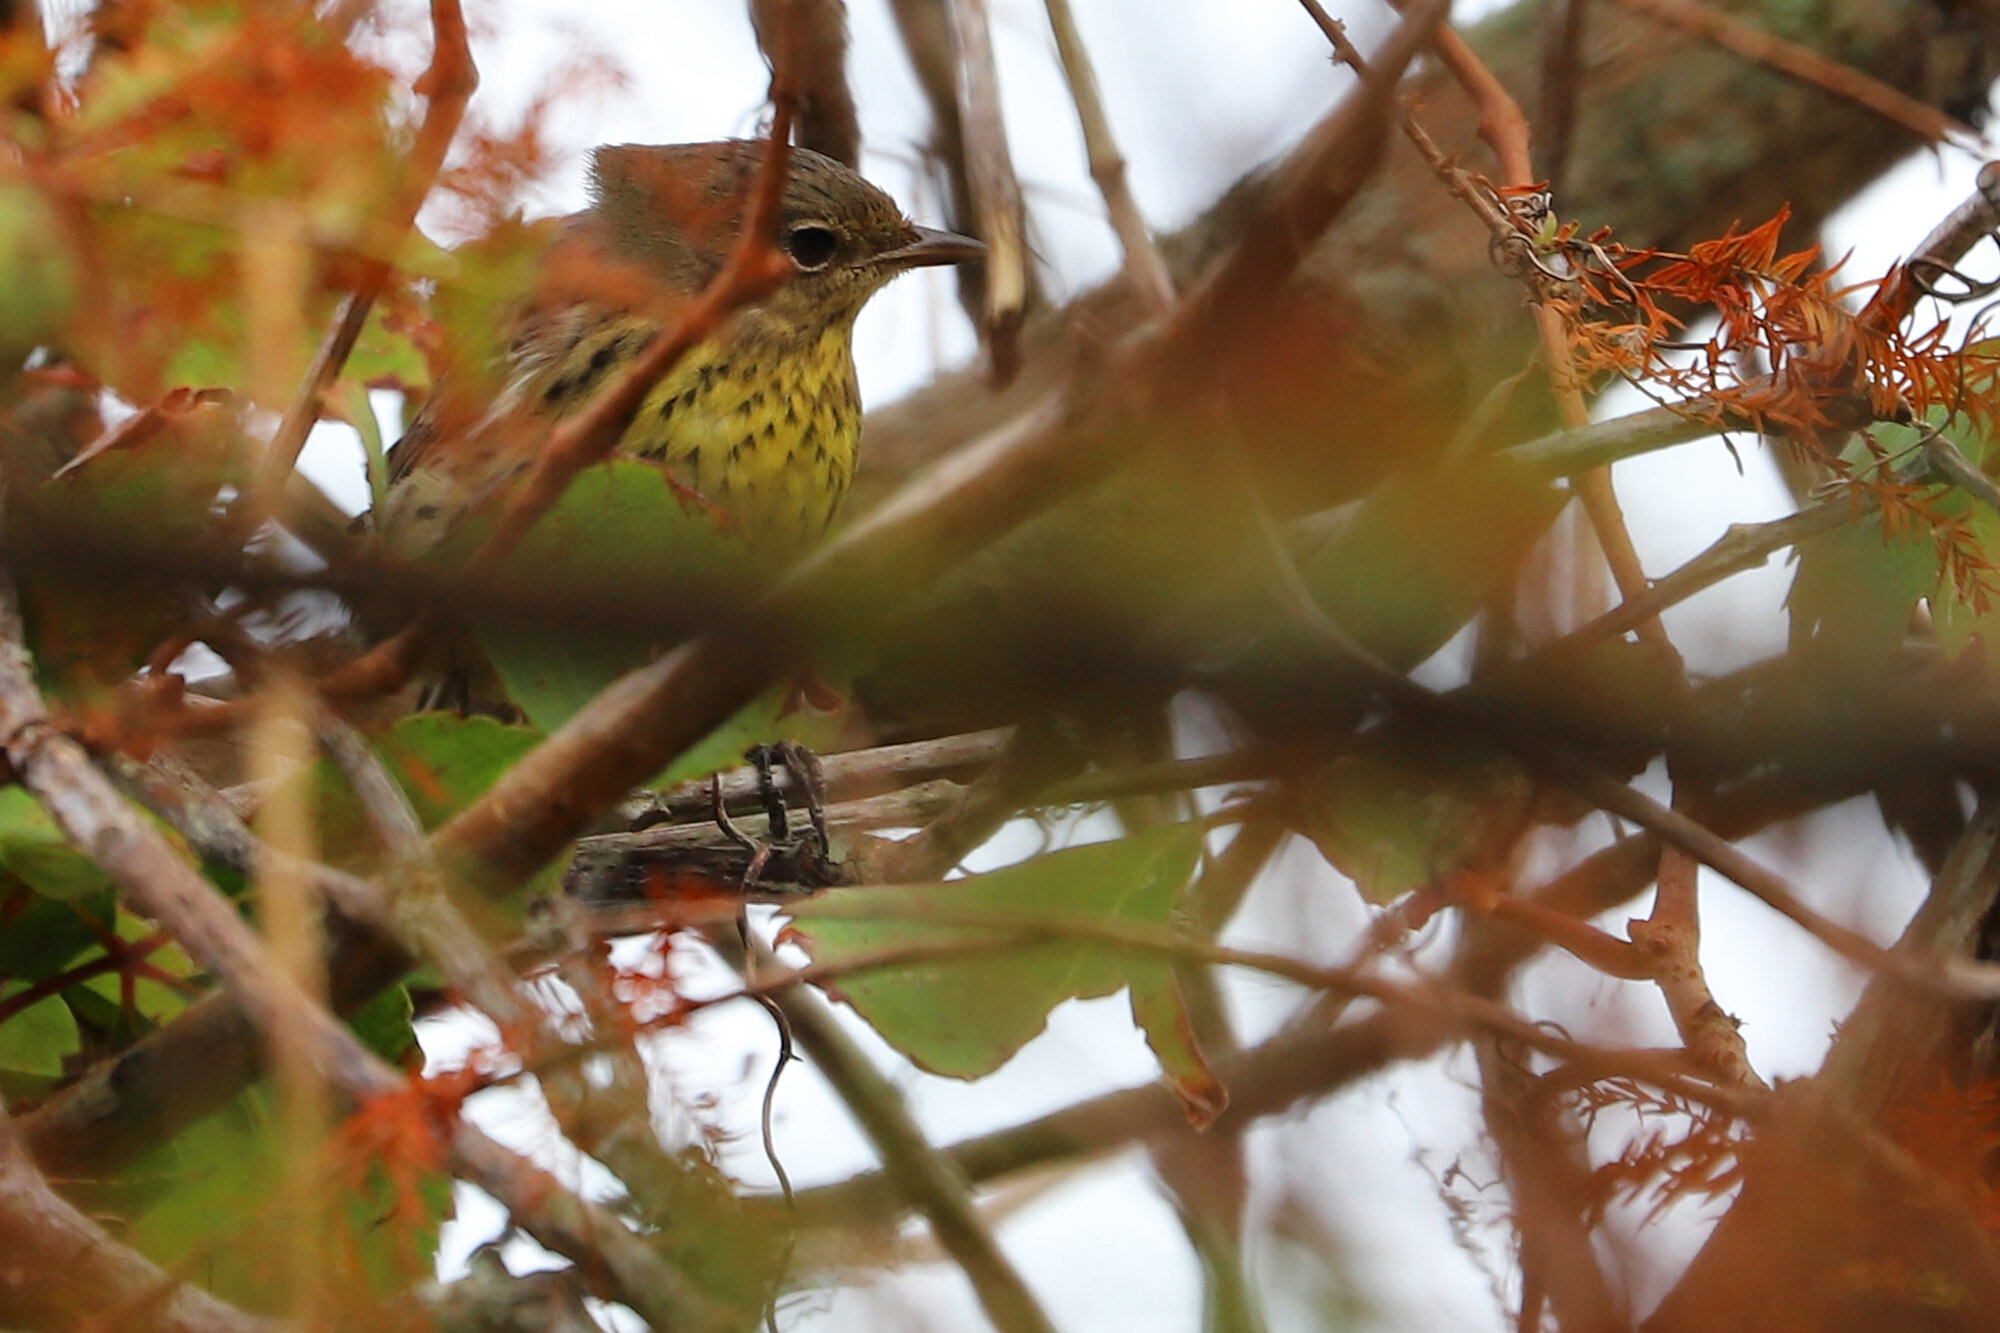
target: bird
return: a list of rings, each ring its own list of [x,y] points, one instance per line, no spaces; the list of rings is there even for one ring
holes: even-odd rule
[[[526,470],[551,427],[611,384],[726,266],[752,208],[770,146],[763,141],[731,140],[710,143],[600,146],[589,159],[587,207],[560,223],[512,316],[498,368],[442,380],[389,458],[388,486],[375,527],[395,554],[413,556],[435,548],[467,511]],[[791,150],[774,241],[793,269],[776,292],[731,314],[676,364],[650,392],[613,453],[662,465],[676,485],[714,507],[727,529],[760,551],[789,556],[816,543],[834,522],[854,474],[862,414],[852,350],[853,323],[867,301],[895,277],[914,268],[976,261],[985,249],[976,239],[912,223],[889,195],[835,159],[802,147]]]

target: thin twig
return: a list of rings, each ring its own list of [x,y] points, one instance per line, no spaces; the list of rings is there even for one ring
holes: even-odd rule
[[[1565,428],[1509,448],[1501,454],[1546,477],[1571,476],[1595,467],[1709,437],[1730,429],[1754,429],[1754,424],[1741,419],[1724,404],[1698,399],[1674,405],[1657,407],[1575,428]],[[1745,388],[1753,392],[1767,382],[1754,382]]]
[[[1059,55],[1082,128],[1091,176],[1098,186],[1123,251],[1125,275],[1146,310],[1157,317],[1170,309],[1176,297],[1172,279],[1128,186],[1125,160],[1111,131],[1089,54],[1075,23],[1069,0],[1044,0]]]
[[[0,1268],[0,1309],[6,1309],[9,1323],[41,1328],[115,1327],[135,1333],[279,1333],[284,1324],[250,1315],[165,1271],[103,1230],[96,1222],[56,1194],[36,1166],[4,1106],[0,1106],[0,1243],[9,1258]]]
[[[438,175],[478,80],[459,0],[432,0],[430,11],[434,46],[430,64],[414,88],[429,101],[392,204],[389,230],[399,235],[409,229]],[[319,418],[323,397],[334,384],[359,338],[370,311],[393,271],[387,261],[366,260],[352,289],[342,300],[297,392],[268,445],[251,488],[245,512],[254,522],[274,512],[310,430]]]
[[[1692,596],[1739,573],[1764,566],[1774,552],[1799,545],[1813,537],[1851,523],[1874,507],[1872,493],[1861,491],[1851,499],[1826,500],[1777,520],[1751,525],[1733,524],[1710,546],[1673,571],[1654,582],[1639,596],[1625,601],[1540,651],[1558,655],[1586,644],[1621,635]]]
[[[820,758],[828,801],[837,803],[892,792],[911,784],[938,779],[960,779],[990,764],[1005,749],[1011,730],[1002,728],[919,741],[829,754]],[[706,778],[685,782],[660,793],[643,793],[619,811],[627,823],[696,822],[709,820],[711,781]],[[763,797],[757,767],[744,764],[716,775],[725,808],[737,814],[754,812]],[[780,765],[769,775],[778,793],[795,796],[791,770]]]
[[[977,211],[968,174],[959,104],[959,73],[953,43],[947,0],[889,0],[903,47],[929,107],[931,125],[926,154],[945,174],[947,223],[956,231],[977,231]],[[986,280],[986,265],[961,265],[954,271],[960,303],[975,326],[982,318]]]
[[[904,841],[878,844],[868,855],[861,879],[868,882],[918,882],[941,878],[1054,781],[1073,772],[1082,759],[1050,729],[1031,725],[1017,728],[1005,749],[977,780],[963,789],[958,799],[922,826],[916,835]]]
[[[1859,318],[1870,327],[1885,330],[1899,326],[1936,281],[1955,272],[1955,266],[1980,240],[2000,229],[2000,163],[1988,162],[1980,168],[1974,191],[1928,235],[1911,258],[1897,269],[1892,280],[1881,285]]]
[[[859,166],[861,131],[846,74],[848,39],[845,0],[750,0],[753,28],[768,65],[776,71],[782,42],[788,42],[795,65],[798,106],[796,121],[798,144],[855,168]]]
[[[942,1246],[967,1273],[988,1316],[1003,1333],[1052,1333],[1055,1328],[980,1216],[965,1175],[925,1138],[898,1090],[844,1030],[827,1004],[795,980],[769,992],[791,1028],[794,1040],[838,1093],[882,1157],[886,1170],[930,1222]],[[753,936],[748,942],[749,974],[762,978],[788,978],[790,970]]]
[[[1972,148],[1984,142],[1978,131],[1930,104],[1913,97],[1871,75],[1694,0],[1618,0],[1626,8],[1662,24],[1693,35],[1782,74],[1858,105],[1905,129],[1930,145],[1958,142]]]
[[[1928,459],[1955,482],[1991,510],[2000,513],[2000,487],[1991,476],[1974,464],[1949,440],[1940,433],[1931,431],[1924,443],[1924,450]]]
[[[999,87],[986,0],[946,0],[958,67],[959,116],[967,175],[978,223],[977,235],[986,245],[981,338],[990,359],[995,383],[1009,383],[1019,367],[1018,335],[1026,315],[1033,281],[1027,244],[1025,210],[1001,115]]]

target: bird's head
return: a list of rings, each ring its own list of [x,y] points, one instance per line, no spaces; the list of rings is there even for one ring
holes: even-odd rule
[[[769,145],[755,140],[679,145],[615,145],[596,149],[590,170],[591,203],[582,223],[612,260],[639,268],[674,294],[693,294],[714,278],[733,254],[753,205]],[[887,194],[841,163],[808,149],[795,148],[780,205],[776,243],[795,268],[786,286],[763,304],[767,315],[791,324],[824,325],[851,320],[868,298],[894,276],[911,268],[964,262],[980,257],[984,247],[970,238],[913,224]]]

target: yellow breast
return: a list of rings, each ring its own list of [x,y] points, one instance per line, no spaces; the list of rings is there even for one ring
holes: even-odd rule
[[[718,504],[749,542],[800,547],[816,541],[831,523],[853,476],[861,415],[851,351],[851,326],[841,323],[794,343],[738,339],[703,342],[691,350],[649,395],[618,447],[620,453],[668,464],[678,481]],[[532,369],[523,386],[538,408],[561,416],[572,412],[637,356],[652,328],[641,320],[624,319],[574,331],[563,353]]]

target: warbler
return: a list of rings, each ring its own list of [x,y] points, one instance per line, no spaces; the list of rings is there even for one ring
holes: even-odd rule
[[[662,463],[677,483],[715,505],[743,540],[780,553],[810,545],[831,525],[853,476],[862,416],[852,352],[853,323],[867,300],[898,274],[916,267],[970,262],[984,253],[977,240],[911,223],[888,195],[834,159],[800,147],[792,152],[774,239],[795,270],[771,296],[734,312],[656,384],[617,446],[617,454]],[[377,528],[403,555],[428,551],[469,507],[526,468],[551,427],[615,380],[721,271],[739,242],[770,149],[765,142],[726,141],[683,145],[620,145],[597,148],[589,166],[589,207],[562,223],[517,311],[493,402],[481,404],[447,381],[390,455],[390,487]]]

